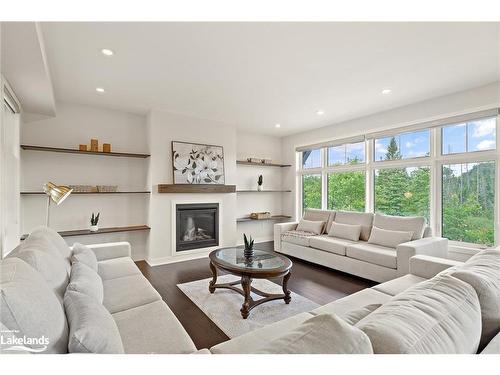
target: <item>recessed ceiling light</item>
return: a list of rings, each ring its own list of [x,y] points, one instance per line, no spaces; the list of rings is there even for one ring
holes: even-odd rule
[[[280,128],[282,126],[278,123],[276,124],[275,125],[276,128]]]
[[[325,114],[324,110],[319,110],[315,113],[320,116],[321,116]]]
[[[391,93],[393,91],[390,89],[384,89],[383,91],[382,89],[382,94],[386,95]]]
[[[104,88],[98,87],[97,86],[96,91],[99,93],[104,93],[105,92]]]
[[[107,56],[111,56],[115,53],[111,50],[109,49],[105,49],[105,48],[101,50],[102,54],[106,55]]]

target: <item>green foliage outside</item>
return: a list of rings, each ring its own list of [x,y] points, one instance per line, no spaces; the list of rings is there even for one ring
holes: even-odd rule
[[[353,171],[351,172],[332,173],[328,175],[328,209],[338,210],[359,211],[363,212],[365,209],[365,171]]]
[[[321,175],[303,175],[303,209],[310,208],[316,208],[321,209]]]

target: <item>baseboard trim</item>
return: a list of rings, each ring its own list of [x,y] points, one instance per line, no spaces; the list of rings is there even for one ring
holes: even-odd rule
[[[177,263],[180,262],[192,260],[204,258],[208,257],[208,254],[212,251],[206,251],[208,252],[204,252],[192,254],[184,256],[175,256],[156,258],[146,258],[145,261],[152,267],[167,264]]]

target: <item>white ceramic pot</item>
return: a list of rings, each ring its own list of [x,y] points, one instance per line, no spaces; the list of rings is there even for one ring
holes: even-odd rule
[[[258,185],[257,187],[257,191],[262,191],[263,189],[263,185]]]
[[[99,228],[98,229],[98,225],[91,225],[90,227],[90,231],[93,232],[97,232]]]

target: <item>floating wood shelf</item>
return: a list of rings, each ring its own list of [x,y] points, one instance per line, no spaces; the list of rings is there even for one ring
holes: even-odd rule
[[[41,151],[50,152],[65,153],[80,154],[89,155],[110,156],[119,157],[142,158],[147,158],[151,156],[148,154],[133,153],[115,152],[107,152],[85,151],[81,151],[77,149],[60,148],[30,145],[21,145],[22,150]]]
[[[237,190],[238,193],[282,193],[286,192],[287,193],[291,192],[291,190],[264,190],[260,191],[256,190]]]
[[[150,230],[150,227],[146,225],[134,225],[136,226],[113,227],[105,228],[101,228],[96,232],[92,232],[87,229],[79,230],[59,231],[58,233],[63,237],[77,236],[86,235],[90,235],[112,233],[138,231]]]
[[[236,222],[241,222],[260,221],[278,221],[283,220],[290,219],[293,217],[286,215],[274,215],[269,218],[261,219],[253,219],[249,217],[247,217],[237,218]]]
[[[158,184],[158,193],[232,193],[236,192],[236,185],[226,185],[204,184]]]
[[[250,161],[241,160],[237,160],[236,163],[242,165],[258,166],[271,167],[282,167],[280,168],[287,167],[291,167],[291,165],[287,164],[267,163],[249,162]]]
[[[148,191],[118,191],[114,192],[72,192],[71,195],[81,195],[100,194],[149,194],[152,192]],[[19,194],[24,195],[45,195],[45,193],[44,192],[36,191],[27,192],[29,191],[24,191]]]

